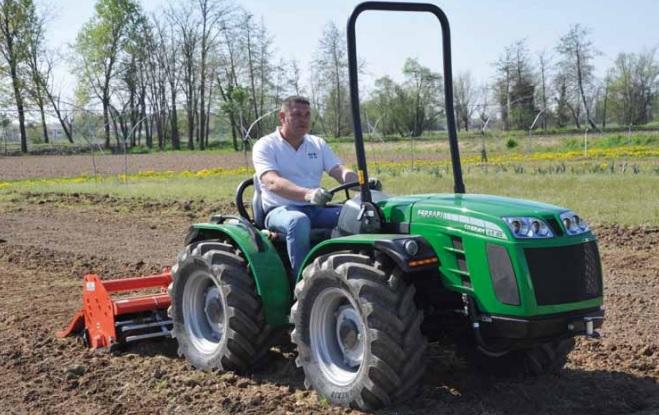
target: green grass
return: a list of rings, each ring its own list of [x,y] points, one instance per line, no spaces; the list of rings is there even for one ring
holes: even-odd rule
[[[567,150],[582,150],[584,146],[584,136],[583,132],[576,134],[561,134],[544,136],[537,132],[530,136],[526,134],[518,134],[488,133],[484,136],[473,134],[460,133],[458,137],[460,152],[463,157],[472,154],[480,154],[484,145],[489,156],[509,154],[514,151],[535,152],[563,152]],[[391,140],[387,139],[383,142],[378,140],[366,138],[365,147],[367,158],[372,159],[392,158],[399,154],[418,154],[431,153],[440,158],[450,158],[448,142],[445,135],[410,139]],[[659,132],[634,132],[630,137],[625,133],[611,133],[599,134],[589,133],[588,138],[588,148],[622,148],[630,146],[641,146],[651,148],[659,148]],[[351,139],[341,141],[330,141],[333,149],[342,157],[354,155],[354,143]]]
[[[464,177],[467,192],[473,193],[493,194],[518,198],[536,200],[554,204],[572,209],[591,222],[600,223],[615,223],[623,225],[659,225],[659,176],[650,174],[636,175],[573,174],[555,175],[542,175],[516,174],[512,172],[489,173],[472,171]],[[385,185],[385,190],[395,194],[451,192],[453,187],[453,176],[431,177],[426,173],[407,173],[393,177],[385,173],[378,176]]]
[[[535,136],[508,134],[481,136],[472,132],[466,134],[460,133],[460,150],[463,160],[473,160],[463,164],[465,182],[468,192],[501,195],[542,201],[559,205],[575,210],[592,222],[659,226],[659,162],[654,155],[659,147],[659,133],[640,131],[629,136],[623,132],[589,135],[588,144],[590,149],[603,149],[610,156],[577,160],[561,157],[566,150],[579,152],[583,147],[583,134],[569,135]],[[129,176],[126,185],[117,176],[103,177],[96,181],[90,177],[0,182],[0,201],[6,200],[15,192],[51,192],[107,194],[128,199],[179,200],[233,201],[237,184],[251,173],[233,170],[188,177],[183,174]],[[413,142],[408,138],[383,142],[376,140],[366,141],[366,155],[370,162],[369,172],[382,180],[388,193],[395,195],[436,192],[441,193],[451,192],[453,187],[447,139],[437,136],[433,138],[424,137]],[[343,158],[354,155],[354,143],[350,140],[332,140],[333,149]],[[505,161],[482,166],[472,161],[478,159],[484,142],[491,162],[496,156]],[[413,169],[411,160],[400,162],[401,155],[412,156],[432,154],[433,163],[416,162]],[[643,148],[649,156],[618,156],[618,150],[628,150],[630,145]],[[213,152],[234,154],[229,142],[213,147]],[[532,153],[546,153],[549,157],[535,161],[528,161]],[[506,145],[513,137],[518,146],[512,150]],[[329,188],[335,184],[327,177],[322,184]]]
[[[588,137],[588,146],[596,148],[612,148],[629,145],[634,146],[650,146],[654,147],[659,146],[659,134],[655,133],[637,133],[630,135],[620,133],[616,134],[609,134],[600,136],[596,135],[592,135]],[[582,149],[584,145],[584,139],[583,135],[580,137],[567,137],[563,139],[563,148],[572,150],[577,149]]]
[[[493,194],[542,201],[570,208],[592,222],[599,223],[617,223],[623,225],[659,225],[659,175],[644,167],[638,175],[628,172],[624,174],[591,173],[573,174],[568,172],[559,174],[542,174],[532,173],[533,165],[527,165],[524,173],[510,169],[506,171],[473,167],[464,170],[467,192]],[[123,184],[116,178],[106,178],[96,183],[92,180],[80,183],[13,182],[10,189],[0,190],[0,198],[6,198],[10,192],[51,192],[108,194],[123,198],[150,199],[163,201],[174,200],[203,199],[207,201],[232,201],[235,196],[235,187],[248,175],[229,174],[221,176],[153,178],[129,179],[128,184]],[[423,169],[385,170],[374,172],[384,183],[385,191],[393,195],[424,193],[452,193],[453,180],[451,175],[444,172],[434,172]],[[336,184],[330,179],[325,177],[323,185],[329,188]]]
[[[223,176],[193,177],[150,178],[136,180],[130,177],[126,184],[115,177],[102,179],[95,183],[93,179],[80,183],[60,183],[19,181],[13,182],[10,192],[20,193],[24,192],[43,193],[51,192],[62,193],[80,193],[107,194],[123,198],[150,199],[161,201],[168,200],[184,200],[195,199],[216,200],[233,200],[238,183],[246,178],[246,176],[230,175]],[[0,190],[0,194],[9,192],[6,190]]]

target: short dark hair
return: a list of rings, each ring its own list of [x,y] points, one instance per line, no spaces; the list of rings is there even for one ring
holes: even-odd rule
[[[296,104],[301,104],[310,105],[310,103],[308,99],[302,96],[293,95],[295,96],[290,96],[286,98],[282,101],[281,108],[281,112],[285,112],[289,111],[292,105],[298,103]]]

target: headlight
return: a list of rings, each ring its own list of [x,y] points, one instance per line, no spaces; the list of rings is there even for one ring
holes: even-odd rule
[[[419,250],[419,246],[418,244],[415,240],[412,239],[408,240],[404,243],[404,248],[407,253],[411,256],[414,257],[412,256],[418,255],[417,254]]]
[[[514,237],[519,238],[553,238],[553,233],[544,220],[533,217],[503,217],[502,219],[507,223]]]
[[[590,227],[588,225],[585,220],[584,220],[575,213],[571,211],[561,213],[560,218],[562,223],[565,230],[568,235],[575,235],[583,233],[590,231]]]

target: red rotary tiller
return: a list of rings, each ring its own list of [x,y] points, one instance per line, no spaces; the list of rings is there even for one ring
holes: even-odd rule
[[[167,316],[166,312],[171,302],[166,290],[172,280],[170,270],[166,269],[163,273],[156,275],[103,281],[98,275],[92,274],[85,275],[83,281],[83,304],[64,330],[55,333],[59,337],[65,337],[75,334],[81,334],[90,348],[107,348],[139,340],[158,337],[169,337],[173,322]],[[134,295],[113,298],[110,294],[160,288],[159,292],[154,294]]]

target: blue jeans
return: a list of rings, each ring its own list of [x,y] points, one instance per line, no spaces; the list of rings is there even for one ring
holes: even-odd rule
[[[289,206],[280,206],[273,209],[267,214],[265,221],[266,228],[282,234],[286,236],[287,250],[294,276],[296,277],[303,261],[310,249],[310,232],[311,228],[334,228],[337,224],[341,207],[337,206],[327,207],[312,205],[304,205],[300,206],[293,205]]]

